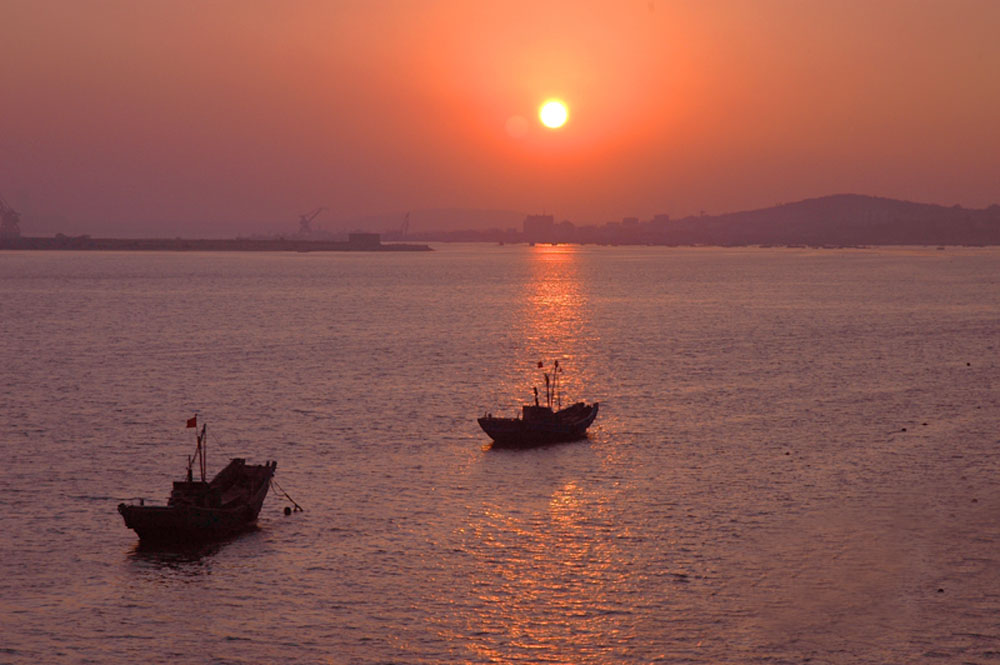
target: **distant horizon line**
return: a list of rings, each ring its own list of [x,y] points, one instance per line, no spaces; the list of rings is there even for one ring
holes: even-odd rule
[[[442,206],[383,212],[352,217],[351,221],[335,220],[332,225],[318,223],[315,230],[320,234],[345,234],[355,232],[377,232],[391,235],[397,232],[395,228],[372,228],[376,224],[399,220],[418,214],[448,213],[453,215],[472,214],[490,214],[511,216],[508,224],[534,216],[551,216],[556,223],[569,222],[577,225],[572,219],[544,210],[540,212],[524,212],[508,208]],[[924,206],[930,208],[986,211],[1000,207],[996,202],[981,208],[896,198],[881,195],[841,192],[781,202],[768,206],[747,208],[717,212],[700,211],[676,217],[668,212],[655,213],[651,216],[628,215],[600,222],[579,224],[579,228],[596,228],[629,220],[653,220],[659,217],[666,217],[673,221],[725,217],[764,212],[815,201],[852,198]],[[291,215],[288,222],[252,222],[242,221],[204,222],[189,220],[185,224],[213,224],[226,227],[223,232],[240,232],[234,227],[279,229],[268,232],[276,236],[297,236]],[[429,227],[413,229],[412,234],[441,234],[504,230],[511,227],[487,226],[484,219],[480,225],[450,229]],[[112,237],[127,239],[171,239],[175,238],[196,239],[222,238],[231,236],[170,236],[153,231],[137,235],[128,234]],[[31,219],[65,220],[62,215],[48,214],[28,215],[29,225]],[[73,234],[60,231],[49,231],[37,236],[24,233],[22,237],[53,237],[60,235],[73,236]],[[239,238],[261,233],[261,231],[245,230],[246,236],[234,236]],[[160,226],[178,222],[178,220],[151,223]],[[92,233],[77,231],[75,237]],[[104,222],[113,226],[121,226],[122,223]],[[82,222],[72,225],[79,227],[89,223]]]
[[[890,197],[874,194],[865,194],[853,192],[839,192],[835,193],[813,196],[787,201],[780,201],[768,206],[742,208],[717,212],[709,212],[705,209],[698,212],[676,216],[666,211],[655,213],[647,219],[652,219],[660,215],[667,215],[674,219],[682,219],[731,215],[761,211],[812,201],[844,197],[854,197],[897,202],[944,208],[955,208],[971,210],[987,210],[1000,204],[995,202],[981,208],[969,207],[959,203],[951,204]],[[393,211],[366,214],[350,218],[357,222],[387,218],[403,217],[408,214],[435,212],[460,212],[509,213],[524,217],[540,215],[552,215],[558,222],[561,216],[549,210],[535,211],[520,211],[509,208],[481,207],[438,206],[434,207],[401,209]],[[639,215],[626,214],[617,219],[610,219],[585,225],[595,225],[611,223],[632,218],[644,219]],[[348,232],[358,230],[341,227],[337,231]],[[570,217],[564,217],[568,221],[573,221]]]

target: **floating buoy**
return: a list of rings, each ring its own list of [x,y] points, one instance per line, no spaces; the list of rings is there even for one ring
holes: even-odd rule
[[[903,432],[906,432],[907,430],[908,429],[904,427],[900,430]]]
[[[944,589],[942,588],[940,588],[936,591],[939,593],[943,593],[944,591]]]
[[[285,516],[291,515],[292,510],[291,507],[287,506],[285,506],[283,511]]]

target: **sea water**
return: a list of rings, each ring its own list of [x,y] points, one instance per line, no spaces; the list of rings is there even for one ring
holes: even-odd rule
[[[3,252],[0,260],[0,663],[848,663],[991,662],[1000,657],[1000,394],[1000,250],[897,248],[840,250],[437,245],[432,253],[223,253]],[[138,497],[163,502],[195,447],[185,421],[195,414],[207,427],[210,474],[232,457],[278,460],[276,480],[306,511],[284,517],[285,498],[271,491],[255,532],[197,551],[146,550],[124,526],[115,506]],[[601,401],[601,411],[588,440],[527,450],[493,450],[474,420],[482,414],[513,415],[543,384],[536,362],[562,365],[562,401]]]

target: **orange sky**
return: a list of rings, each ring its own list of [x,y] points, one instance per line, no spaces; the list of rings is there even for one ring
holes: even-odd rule
[[[844,191],[978,207],[1000,201],[1000,3],[992,0],[790,0],[398,2],[384,1],[0,0],[0,194],[24,211],[27,234],[31,215],[61,215],[69,232],[109,229],[132,235],[159,235],[179,227],[211,233],[294,226],[299,212],[327,205],[326,227],[364,215],[431,208],[467,208],[549,212],[584,224],[659,213],[725,212]],[[546,130],[537,121],[537,106],[552,95],[568,102],[571,120],[562,130]],[[525,136],[513,137],[505,128],[513,115],[529,119]]]

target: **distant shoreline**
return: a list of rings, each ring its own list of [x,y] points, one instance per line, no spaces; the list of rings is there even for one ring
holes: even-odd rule
[[[282,239],[136,239],[92,238],[88,236],[59,236],[52,237],[21,237],[0,239],[0,250],[84,250],[139,251],[230,251],[253,252],[420,252],[433,251],[429,245],[400,243],[382,244],[377,238],[361,241],[325,241]]]
[[[434,249],[426,244],[368,242],[296,240],[280,239],[147,239],[91,238],[87,236],[59,236],[55,237],[24,237],[0,239],[0,250],[43,251],[141,251],[200,252],[429,252]],[[442,244],[460,244],[464,243],[535,246],[568,245],[615,247],[726,248],[857,250],[874,249],[882,247],[920,247],[929,249],[998,247],[1000,243],[947,243],[897,242],[858,244],[764,243],[745,243],[601,242],[530,242],[522,240],[503,241],[458,239],[437,239]]]
[[[409,228],[381,233],[356,231],[347,233],[347,240],[331,241],[326,233],[210,240],[206,239],[121,239],[57,234],[53,237],[22,237],[16,219],[0,228],[0,249],[66,250],[261,251],[431,251],[428,245],[404,244],[402,240],[424,243],[478,242],[502,244],[522,243],[630,246],[799,247],[844,248],[876,246],[958,246],[981,247],[1000,245],[1000,203],[979,210],[853,194],[837,194],[758,209],[715,215],[704,214],[675,219],[663,213],[645,221],[633,216],[599,226],[577,226],[568,220],[558,221],[553,214],[527,215],[521,228],[410,232]],[[394,241],[390,244],[381,244],[382,237]]]

